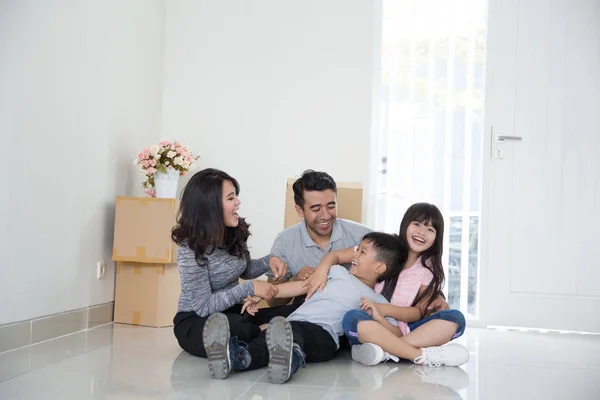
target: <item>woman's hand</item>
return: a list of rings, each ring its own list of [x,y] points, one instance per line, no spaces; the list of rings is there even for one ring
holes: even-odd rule
[[[326,285],[327,281],[327,273],[317,268],[307,279],[308,291],[306,296],[306,300],[310,299],[310,298],[317,290],[322,291]]]
[[[256,316],[254,315],[259,311],[258,304],[262,299],[263,298],[256,296],[251,296],[246,299],[246,300],[243,306],[242,307],[241,313],[242,315],[245,311],[252,316]]]
[[[279,257],[275,256],[274,256],[270,258],[269,262],[269,266],[274,275],[274,281],[276,281],[285,278],[287,274],[288,269],[288,265],[282,261]]]
[[[362,302],[360,306],[362,310],[368,313],[375,321],[380,322],[383,318],[381,314],[377,308],[377,305],[367,298],[365,297],[361,297]]]
[[[253,281],[254,291],[254,295],[262,298],[268,301],[277,295],[278,291],[276,286],[268,282],[264,281],[255,280]]]

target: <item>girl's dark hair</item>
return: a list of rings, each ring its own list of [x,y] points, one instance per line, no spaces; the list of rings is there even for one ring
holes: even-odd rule
[[[177,219],[177,224],[172,231],[172,240],[179,245],[185,244],[194,251],[196,260],[200,264],[203,254],[211,254],[217,247],[225,248],[232,256],[249,258],[249,253],[247,245],[247,240],[250,235],[249,226],[244,219],[240,217],[238,226],[234,228],[225,226],[223,210],[223,183],[228,180],[233,184],[237,196],[240,190],[238,181],[223,171],[209,168],[196,173],[187,184],[182,194],[180,209]]]
[[[403,261],[406,258],[401,246],[400,239],[397,235],[378,232],[370,232],[361,239],[371,244],[376,253],[376,260],[386,264],[386,270],[382,275],[378,277],[378,282],[385,281],[397,277],[402,269]],[[393,289],[388,293],[382,292],[381,294],[389,301],[393,293]]]
[[[404,268],[407,260],[409,248],[408,241],[406,234],[409,225],[414,221],[426,224],[430,223],[432,227],[436,230],[436,237],[434,242],[429,249],[420,254],[422,265],[433,273],[433,279],[424,292],[418,295],[413,302],[412,306],[415,306],[424,299],[429,299],[428,303],[423,309],[427,308],[434,298],[441,294],[444,285],[445,277],[442,263],[444,224],[443,216],[439,209],[434,205],[429,203],[416,203],[407,210],[403,218],[400,226],[399,235],[404,257],[402,264]],[[390,298],[394,291],[398,280],[398,275],[386,280],[382,293],[390,293]]]

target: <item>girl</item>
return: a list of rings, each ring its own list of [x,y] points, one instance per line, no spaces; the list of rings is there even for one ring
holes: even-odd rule
[[[239,279],[255,279],[271,269],[276,277],[284,277],[288,266],[278,258],[270,255],[257,260],[251,260],[246,241],[250,235],[249,226],[237,213],[241,203],[238,197],[240,188],[236,180],[224,172],[216,169],[206,169],[195,174],[184,189],[177,223],[172,232],[172,240],[179,245],[178,264],[181,280],[181,292],[178,305],[178,312],[174,318],[174,333],[182,349],[193,355],[205,357],[202,332],[209,315],[220,311],[228,317],[231,335],[248,342],[261,332],[260,325],[268,323],[272,317],[289,315],[296,307],[286,306],[264,310],[255,317],[241,314],[241,308],[245,298],[256,295],[270,300],[277,292],[277,287],[265,281],[246,281],[240,284]]]
[[[444,275],[442,263],[444,220],[442,214],[436,206],[428,203],[417,203],[408,209],[401,223],[399,234],[404,251],[403,269],[399,276],[378,285],[375,289],[390,301],[391,305],[375,304],[365,299],[361,305],[362,310],[352,310],[345,315],[343,323],[345,333],[352,345],[352,355],[354,360],[366,365],[374,365],[385,360],[398,357],[408,359],[418,364],[457,366],[467,362],[469,358],[468,352],[463,346],[456,344],[441,346],[462,335],[465,328],[465,318],[459,310],[446,310],[429,313],[428,308],[434,298],[441,293],[444,282]],[[322,275],[331,265],[346,262],[350,259],[353,249],[347,249],[325,255],[315,273],[309,279],[309,294],[326,283]],[[379,323],[386,317],[395,318],[399,323],[399,332],[392,332]]]

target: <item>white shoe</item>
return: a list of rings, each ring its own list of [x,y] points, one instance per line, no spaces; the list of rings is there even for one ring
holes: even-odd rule
[[[443,346],[429,347],[423,349],[423,354],[414,360],[415,364],[426,365],[431,367],[450,366],[459,366],[468,362],[469,358],[470,358],[468,350],[460,344],[453,343]]]
[[[353,345],[351,351],[353,360],[354,360],[364,365],[369,366],[376,365],[387,360],[391,359],[396,362],[399,361],[398,357],[393,356],[386,352],[379,346],[375,344],[369,343],[358,345]]]

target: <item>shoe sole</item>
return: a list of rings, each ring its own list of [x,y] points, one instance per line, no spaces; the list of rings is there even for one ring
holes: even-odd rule
[[[364,345],[353,345],[351,350],[352,358],[353,360],[358,362],[363,365],[367,366],[371,366],[379,364],[377,361],[377,357],[376,350],[372,346],[368,346],[363,344]]]
[[[266,332],[266,340],[269,353],[268,376],[271,383],[278,384],[282,384],[288,381],[290,377],[293,345],[293,335],[290,323],[284,317],[275,317],[270,322]]]
[[[230,329],[228,319],[224,314],[217,313],[209,316],[205,324],[203,332],[203,341],[207,356],[209,368],[212,377],[216,379],[223,379],[227,377],[231,370],[231,364],[229,356],[229,347]]]

